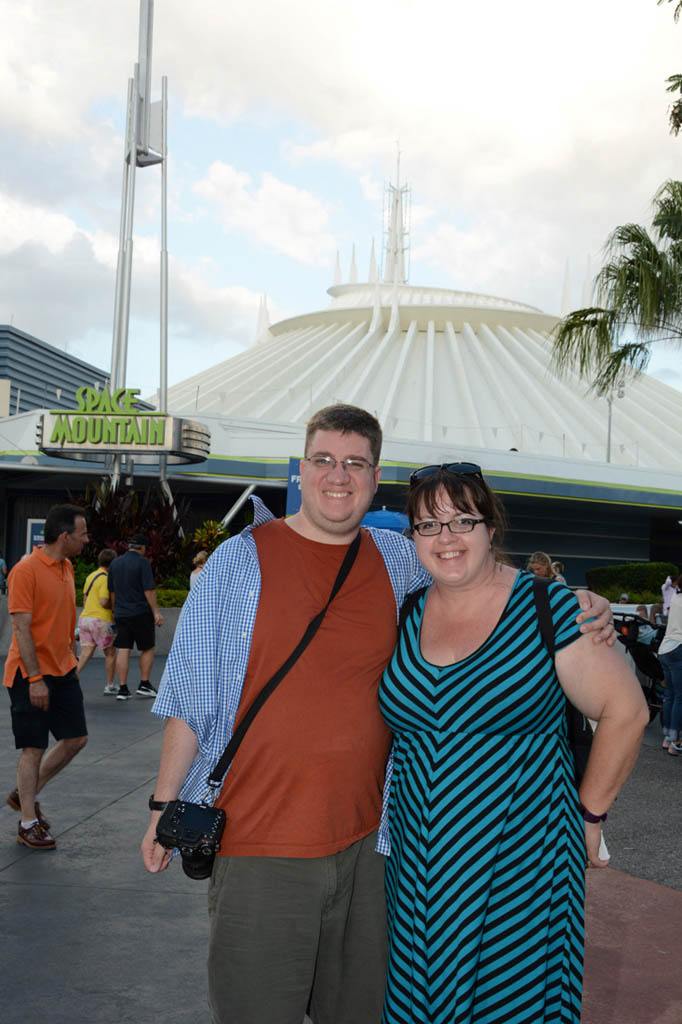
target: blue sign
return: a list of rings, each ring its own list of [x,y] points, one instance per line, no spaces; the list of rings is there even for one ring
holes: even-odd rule
[[[289,463],[287,489],[286,514],[288,517],[299,511],[301,504],[300,469],[300,458],[289,457]]]
[[[44,544],[44,530],[45,519],[27,519],[26,547],[26,554],[30,554],[35,546]]]

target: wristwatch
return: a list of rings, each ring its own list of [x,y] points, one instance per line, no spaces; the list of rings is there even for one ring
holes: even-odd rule
[[[161,811],[165,810],[167,806],[167,802],[161,801],[156,800],[153,793],[149,798],[148,805],[149,809],[153,811]]]
[[[607,820],[607,813],[600,815],[596,815],[587,810],[584,805],[580,803],[581,812],[584,820],[589,823],[599,823]]]

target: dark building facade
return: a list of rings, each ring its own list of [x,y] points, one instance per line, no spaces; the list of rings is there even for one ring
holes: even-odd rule
[[[76,406],[76,390],[82,386],[88,386],[100,391],[109,384],[109,373],[75,357],[10,325],[0,325],[0,379],[10,380],[10,395],[9,414],[14,415],[38,408],[51,409],[70,409]]]

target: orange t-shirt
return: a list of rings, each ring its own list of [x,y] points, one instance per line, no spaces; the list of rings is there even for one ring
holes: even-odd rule
[[[38,547],[15,565],[8,576],[8,608],[10,613],[28,613],[32,616],[30,628],[41,673],[56,676],[64,676],[78,663],[72,651],[76,621],[75,587],[73,566],[69,560],[56,561],[45,554],[42,548]],[[20,657],[16,639],[13,633],[4,671],[3,684],[10,688],[13,684],[17,668],[21,669],[24,676],[28,675]]]
[[[237,753],[216,805],[226,810],[227,820],[220,855],[250,856],[321,857],[340,851],[379,826],[386,763],[392,737],[379,712],[378,682],[395,645],[397,634],[395,598],[384,562],[370,535],[364,532],[355,563],[311,643],[260,710]],[[298,643],[311,619],[324,607],[348,546],[319,543],[300,536],[281,519],[253,530],[263,579],[237,725],[254,698]]]

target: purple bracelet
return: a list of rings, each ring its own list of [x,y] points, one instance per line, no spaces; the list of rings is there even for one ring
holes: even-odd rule
[[[584,805],[580,802],[580,807],[583,819],[589,823],[599,823],[607,820],[607,813],[600,815],[595,815],[586,809]]]

